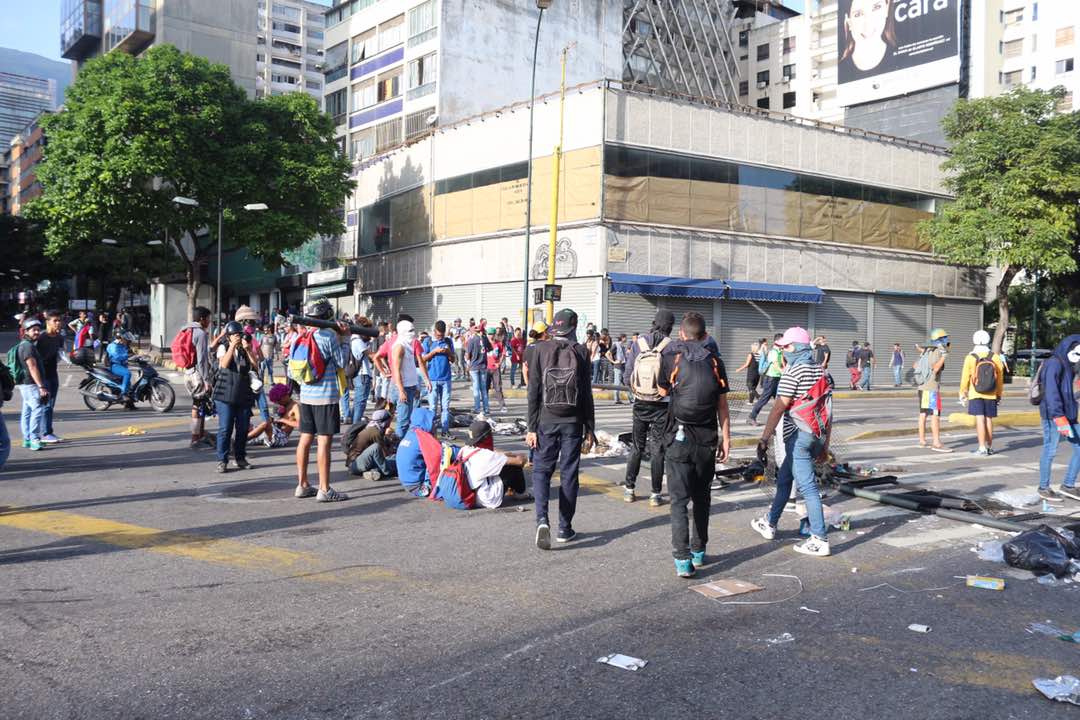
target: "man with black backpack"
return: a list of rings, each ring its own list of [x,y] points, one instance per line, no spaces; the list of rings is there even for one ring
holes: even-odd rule
[[[692,311],[682,319],[679,340],[661,352],[659,388],[662,395],[671,399],[664,434],[664,459],[671,505],[671,523],[673,555],[677,576],[686,578],[693,577],[697,568],[705,564],[711,498],[710,489],[715,472],[715,462],[725,462],[730,452],[730,420],[727,396],[729,386],[723,361],[703,345],[706,338],[704,317]],[[693,503],[692,525],[689,521],[689,504]]]
[[[552,339],[537,342],[528,358],[528,431],[525,443],[534,451],[533,490],[536,512],[535,544],[541,549],[550,550],[550,526],[548,520],[548,505],[551,478],[557,461],[560,469],[559,524],[557,543],[572,541],[576,534],[572,527],[576,506],[579,484],[578,473],[583,437],[590,448],[595,442],[594,404],[591,388],[591,370],[588,352],[576,339],[577,315],[573,310],[563,309],[556,314],[549,328]]]
[[[666,425],[670,400],[660,392],[660,373],[661,354],[672,342],[670,336],[674,322],[674,314],[669,310],[658,310],[648,333],[643,333],[627,351],[626,368],[628,383],[634,398],[633,408],[632,443],[627,461],[624,485],[624,502],[636,501],[635,488],[642,457],[648,447],[650,467],[651,492],[649,498],[650,507],[659,507],[662,503],[662,487],[664,471],[664,452],[663,433]]]
[[[973,337],[973,350],[966,357],[963,365],[960,388],[960,399],[967,402],[967,413],[975,418],[975,425],[979,446],[972,454],[978,457],[986,457],[993,454],[993,419],[998,415],[998,405],[1003,392],[1004,382],[1004,373],[1002,365],[989,348],[990,336],[986,330],[978,330]]]

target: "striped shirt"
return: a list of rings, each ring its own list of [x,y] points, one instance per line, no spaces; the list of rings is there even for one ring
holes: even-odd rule
[[[343,344],[336,332],[328,329],[320,329],[315,332],[315,341],[325,361],[325,371],[322,377],[318,382],[309,384],[301,382],[300,403],[311,405],[333,405],[339,402],[340,397],[337,374],[337,369],[344,366],[344,351],[348,348],[348,344]]]
[[[777,396],[790,398],[797,400],[805,396],[813,386],[824,374],[824,369],[816,363],[801,363],[796,365],[785,366],[778,384]],[[785,413],[784,417],[783,434],[786,439],[798,430],[791,419],[789,413]]]

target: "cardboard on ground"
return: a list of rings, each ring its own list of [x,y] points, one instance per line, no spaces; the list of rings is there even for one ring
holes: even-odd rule
[[[721,598],[762,590],[763,588],[752,583],[736,579],[721,579],[690,587],[690,589],[699,593],[710,599]]]

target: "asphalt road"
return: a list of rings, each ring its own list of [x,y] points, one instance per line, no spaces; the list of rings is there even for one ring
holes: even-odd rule
[[[798,526],[786,515],[776,542],[764,542],[747,525],[768,501],[759,489],[741,484],[714,493],[709,565],[691,583],[673,576],[667,509],[624,503],[614,481],[624,472],[619,457],[583,462],[584,486],[575,523],[581,539],[544,554],[532,547],[532,504],[464,513],[407,497],[395,483],[372,483],[346,476],[337,450],[333,484],[353,497],[334,506],[293,499],[293,451],[254,449],[252,471],[215,475],[213,453],[187,450],[185,412],[88,412],[68,388],[61,396],[56,425],[68,442],[41,453],[15,449],[0,477],[0,718],[620,718],[624,717],[1047,718],[1072,717],[1077,709],[1043,699],[1031,686],[1031,678],[1077,672],[1080,650],[1074,645],[1024,631],[1028,622],[1050,620],[1075,631],[1078,585],[1046,587],[972,554],[975,542],[1003,534],[834,495],[827,502],[853,518],[851,531],[832,531],[833,558],[813,560],[790,551]],[[944,456],[917,449],[909,436],[845,444],[845,459],[861,464],[899,466],[905,484],[979,494],[1034,485],[1040,441],[1036,430],[1018,429],[1000,433],[997,456],[976,461],[970,431],[945,438],[958,451]],[[913,398],[838,400],[840,440],[870,428],[912,424]],[[733,598],[749,606],[708,600],[687,586],[724,577],[759,583],[765,590]],[[601,402],[597,425],[615,433],[629,428],[629,410]],[[1004,592],[968,588],[956,577],[971,574],[1006,577]],[[595,662],[613,652],[649,661],[635,673]],[[2,408],[9,430],[17,437],[16,402]],[[750,431],[736,407],[737,436],[750,436]],[[131,424],[147,433],[128,437],[117,434]],[[929,625],[929,635],[907,630],[911,622]],[[520,447],[520,441],[498,438],[500,448]]]

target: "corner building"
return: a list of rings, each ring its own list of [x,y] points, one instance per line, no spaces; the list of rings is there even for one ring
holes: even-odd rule
[[[573,307],[585,322],[627,333],[646,330],[657,308],[702,312],[728,363],[740,364],[752,340],[799,324],[827,337],[839,363],[853,340],[873,342],[879,359],[877,383],[891,382],[887,358],[893,342],[900,342],[912,361],[913,343],[925,341],[931,327],[944,326],[960,343],[981,325],[985,270],[949,265],[934,256],[919,239],[915,227],[948,199],[941,184],[943,149],[743,107],[671,99],[608,81],[587,84],[568,93],[556,256],[557,283],[563,285],[561,306]],[[422,328],[439,319],[521,317],[526,262],[530,292],[546,278],[552,178],[550,156],[558,135],[558,98],[537,101],[531,244],[526,261],[524,232],[528,111],[524,103],[438,130],[418,141],[356,167],[357,188],[345,211],[350,238],[357,246],[357,309],[385,319],[400,311],[413,314]],[[959,362],[949,365],[946,378],[959,377]]]

